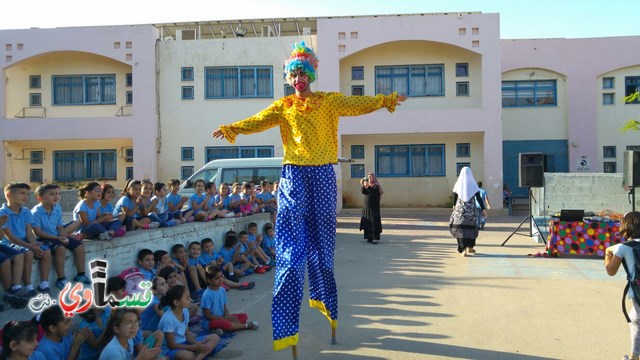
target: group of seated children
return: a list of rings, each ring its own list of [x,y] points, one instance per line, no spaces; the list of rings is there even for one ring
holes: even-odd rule
[[[277,191],[272,192],[269,181],[262,181],[260,185],[260,192],[256,193],[253,184],[249,183],[234,183],[230,186],[226,183],[221,183],[218,194],[215,183],[209,182],[200,179],[195,181],[194,188],[195,192],[188,198],[188,209],[184,211],[189,213],[198,221],[210,221],[217,218],[228,217],[237,217],[250,215],[265,212],[270,213],[274,223],[277,213],[277,199],[275,195]]]

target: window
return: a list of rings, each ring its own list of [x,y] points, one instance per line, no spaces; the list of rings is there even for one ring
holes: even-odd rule
[[[364,80],[364,66],[354,66],[351,68],[351,72],[352,80]]]
[[[184,161],[193,161],[194,159],[194,147],[182,147],[181,150],[181,160]]]
[[[29,106],[35,106],[33,107],[42,106],[41,95],[40,93],[32,93],[30,94],[29,95]]]
[[[375,147],[376,163],[376,172],[379,176],[396,177],[445,176],[445,149],[443,144],[436,145],[379,145]]]
[[[408,66],[379,66],[375,67],[376,94],[389,94],[396,91],[400,94],[411,97],[424,96],[444,96],[445,92],[444,87],[444,65],[410,65]]]
[[[35,183],[42,183],[43,181],[43,169],[30,169],[30,182]]]
[[[456,156],[459,157],[470,157],[470,144],[468,143],[459,143],[457,144],[456,145]]]
[[[469,82],[456,82],[456,96],[469,96]]]
[[[630,77],[625,77],[625,97],[633,94],[639,91],[640,87],[640,76],[628,76]],[[636,104],[640,103],[640,99],[637,97],[632,101],[625,102],[632,104]]]
[[[606,158],[616,158],[616,146],[603,146],[603,157]]]
[[[285,84],[284,87],[284,96],[287,96],[295,94],[295,90],[291,85],[287,84]]]
[[[128,87],[132,87],[132,73],[126,73],[125,78],[125,86]]]
[[[470,167],[470,163],[466,162],[460,162],[456,163],[456,176],[459,176],[462,168],[466,166],[469,167]]]
[[[556,80],[533,80],[531,81],[502,81],[502,107],[527,107],[556,106]]]
[[[364,86],[360,85],[356,86],[352,86],[352,88],[351,95],[358,96],[363,96],[364,94]]]
[[[194,86],[182,86],[181,89],[181,99],[185,100],[190,99],[194,99]]]
[[[34,151],[30,151],[30,164],[41,164],[43,163],[44,155],[44,151],[40,150],[36,150]]]
[[[194,74],[193,67],[182,67],[181,70],[181,80],[184,81],[193,81],[194,79]]]
[[[41,87],[41,76],[39,75],[33,75],[29,76],[29,88],[32,89],[40,89]]]
[[[126,104],[132,104],[133,100],[133,92],[131,91],[126,91]]]
[[[228,146],[224,147],[205,147],[205,163],[217,159],[247,158],[268,158],[274,156],[274,146]]]
[[[604,93],[603,96],[603,105],[613,105],[615,102],[615,94],[613,93]]]
[[[53,151],[54,171],[54,181],[78,181],[102,179],[116,180],[116,164],[117,166],[116,150],[90,150],[86,151]]]
[[[254,67],[205,67],[205,99],[234,98],[260,98],[273,97],[272,74],[272,66],[258,66]]]
[[[456,66],[456,77],[465,77],[469,76],[469,70],[468,63],[457,63]]]
[[[351,164],[351,178],[363,178],[365,175],[365,169],[364,164]]]
[[[194,172],[194,166],[181,166],[181,179],[184,180],[188,179]]]
[[[53,105],[80,105],[103,104],[116,104],[116,88],[115,75],[75,75],[73,76],[53,76]]]
[[[617,168],[616,163],[615,161],[611,162],[604,162],[603,165],[603,172],[606,173],[615,173],[617,172]]]
[[[133,175],[133,167],[126,167],[125,172],[125,180],[132,180],[134,178]]]
[[[604,77],[603,79],[602,88],[605,89],[613,89],[615,86],[614,77]]]
[[[640,151],[640,146],[636,145],[627,145],[626,148],[626,150],[631,151]]]
[[[365,157],[365,149],[364,145],[351,145],[351,158],[357,159],[361,159]]]
[[[126,148],[125,151],[125,162],[133,162],[133,157],[134,153],[133,152],[133,148]]]

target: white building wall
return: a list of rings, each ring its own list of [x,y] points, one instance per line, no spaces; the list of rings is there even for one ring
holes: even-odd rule
[[[134,177],[155,179],[157,168],[156,142],[158,129],[157,117],[155,44],[158,37],[158,30],[149,24],[138,26],[119,26],[10,30],[0,31],[0,57],[0,78],[6,79],[6,69],[33,57],[60,52],[77,52],[94,54],[113,59],[131,67],[133,76],[134,111],[131,116],[116,117],[114,112],[112,116],[91,116],[87,117],[77,114],[73,117],[55,117],[14,119],[15,114],[7,112],[14,107],[6,102],[10,99],[5,82],[0,86],[0,142],[20,140],[29,140],[34,141],[55,139],[62,140],[85,139],[133,139],[135,157],[134,168]],[[0,181],[4,183],[15,179],[8,178],[5,172],[7,156],[0,156]],[[48,66],[51,73],[64,70],[64,63],[53,62]],[[89,74],[100,69],[92,69],[90,63],[83,73]],[[118,89],[125,84],[117,84]],[[51,103],[42,105],[51,107]]]

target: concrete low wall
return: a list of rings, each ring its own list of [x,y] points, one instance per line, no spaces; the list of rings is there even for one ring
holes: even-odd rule
[[[551,215],[558,212],[562,209],[582,209],[589,211],[598,212],[605,209],[624,214],[633,209],[629,201],[627,192],[622,188],[623,174],[619,173],[544,173],[544,188],[532,188],[532,192],[535,199],[532,203],[532,213],[537,216]],[[636,209],[640,209],[640,196],[636,196]]]
[[[147,248],[153,251],[160,250],[170,251],[172,246],[179,243],[188,247],[189,242],[196,241],[200,242],[203,238],[211,238],[214,243],[214,247],[217,251],[223,244],[225,233],[230,230],[237,232],[247,230],[249,223],[253,222],[257,223],[259,234],[264,225],[270,221],[270,214],[259,214],[251,216],[236,218],[226,218],[204,223],[192,223],[182,224],[174,227],[145,230],[138,230],[127,233],[124,237],[114,239],[109,241],[85,240],[86,256],[87,262],[96,259],[107,259],[109,267],[109,276],[114,276],[127,267],[137,266],[137,254],[140,249]],[[67,251],[65,262],[65,272],[67,277],[70,281],[76,273],[72,253]],[[33,283],[37,286],[39,282],[39,262],[35,261],[32,268]],[[55,287],[56,273],[52,266],[49,276],[50,283]],[[87,274],[89,269],[87,264]]]

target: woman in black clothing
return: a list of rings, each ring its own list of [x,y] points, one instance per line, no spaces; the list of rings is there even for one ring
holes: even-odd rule
[[[486,216],[486,212],[484,204],[480,195],[479,188],[475,180],[469,167],[463,167],[453,189],[453,195],[454,209],[449,222],[450,230],[451,234],[457,239],[458,245],[458,252],[463,256],[472,255],[476,253],[474,249],[478,232],[476,199],[480,205],[482,212],[482,216]]]
[[[360,225],[360,230],[364,230],[364,238],[370,243],[377,244],[380,238],[380,234],[382,230],[380,212],[380,200],[383,193],[382,187],[378,182],[376,177],[373,173],[369,173],[367,178],[360,180],[362,194],[364,195],[362,215]]]

